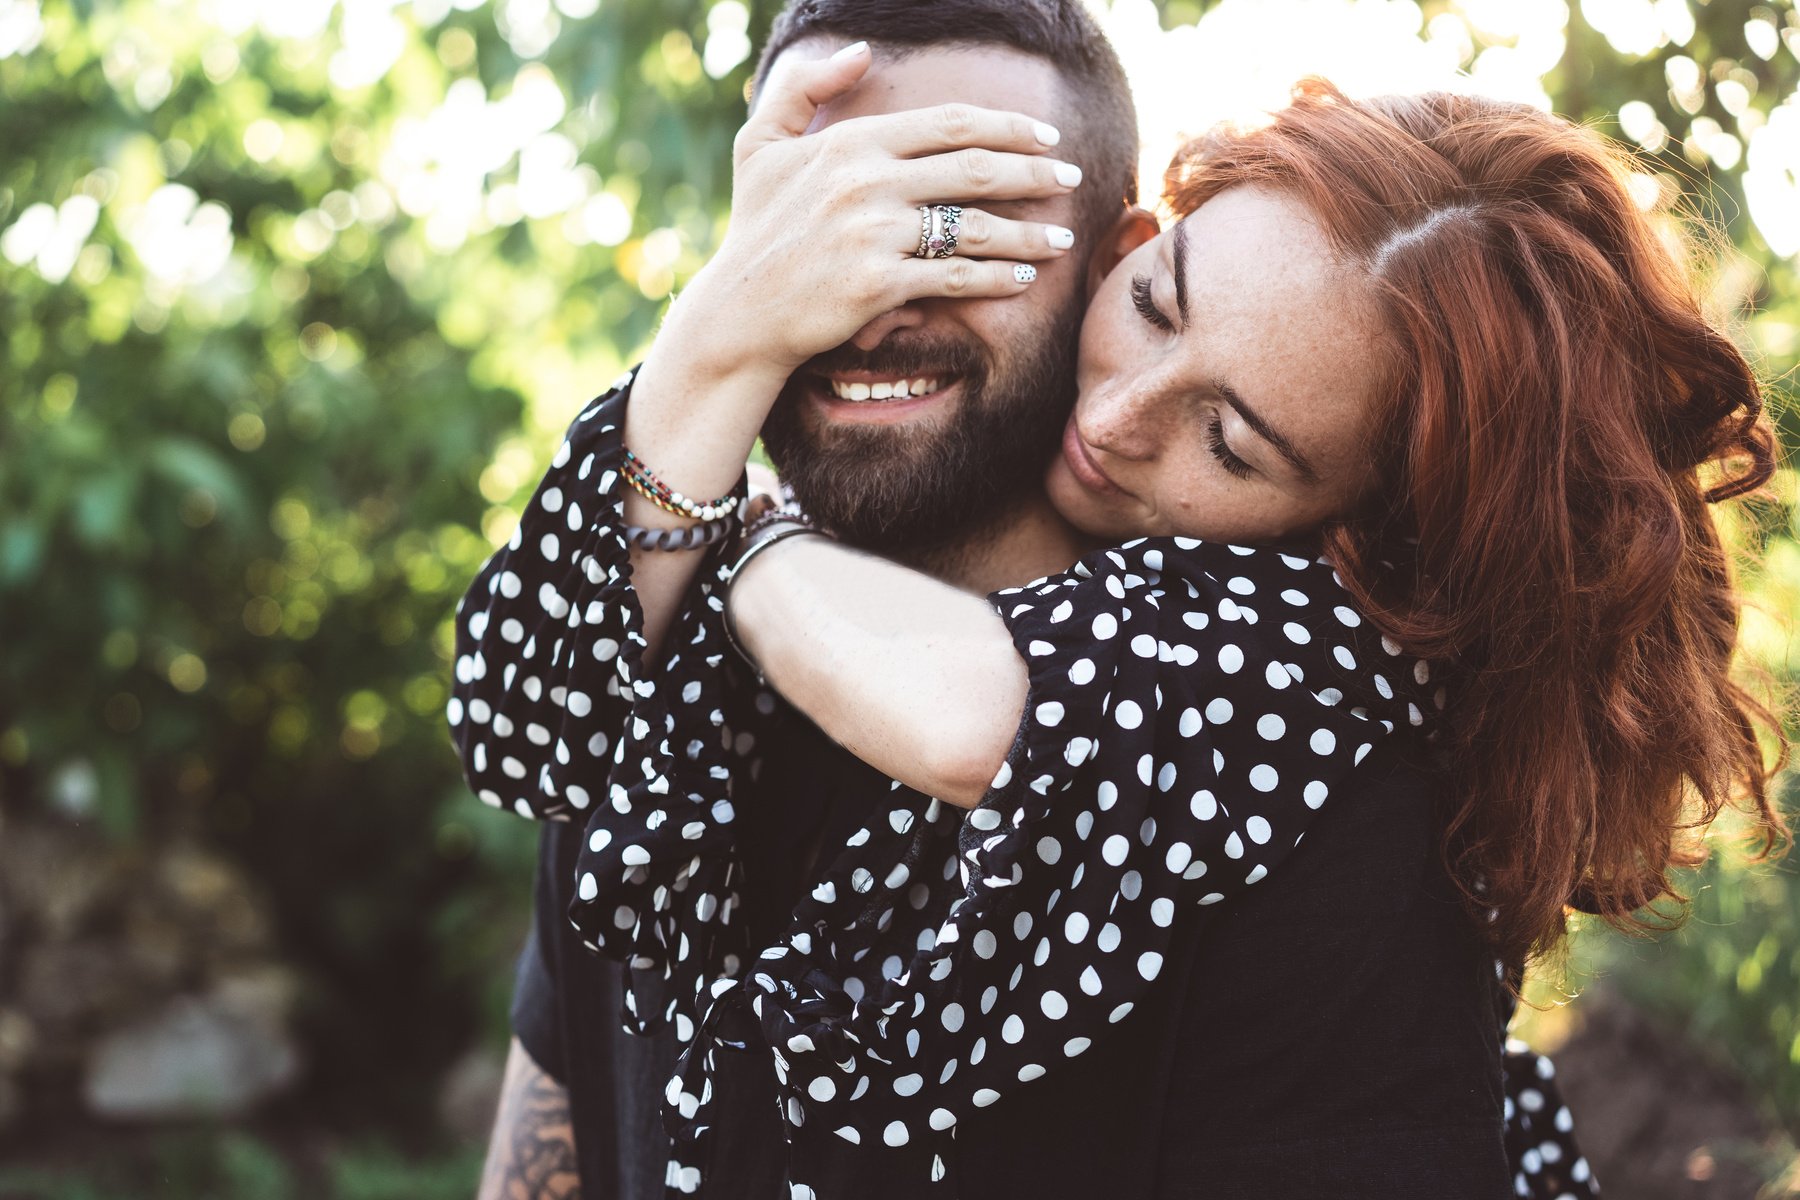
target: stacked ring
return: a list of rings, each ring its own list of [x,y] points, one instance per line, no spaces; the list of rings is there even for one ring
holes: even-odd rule
[[[919,244],[913,255],[920,258],[948,258],[955,254],[960,234],[962,209],[959,205],[920,205],[921,231]]]

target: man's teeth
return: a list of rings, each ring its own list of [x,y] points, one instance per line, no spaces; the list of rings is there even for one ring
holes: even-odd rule
[[[872,384],[859,382],[852,383],[833,379],[829,380],[832,392],[840,399],[854,401],[876,401],[926,396],[940,390],[942,385],[939,380],[930,378],[916,378],[877,382]]]

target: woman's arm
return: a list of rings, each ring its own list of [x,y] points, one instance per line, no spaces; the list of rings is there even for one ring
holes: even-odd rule
[[[1003,621],[986,600],[889,561],[848,548],[823,537],[789,538],[757,554],[731,585],[731,613],[738,635],[778,692],[856,756],[920,792],[962,807],[973,807],[988,789],[1014,741],[1027,695],[1029,674]]]

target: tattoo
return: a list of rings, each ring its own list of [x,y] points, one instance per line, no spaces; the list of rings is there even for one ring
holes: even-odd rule
[[[479,1200],[580,1200],[581,1191],[567,1091],[540,1069],[515,1039],[511,1046],[500,1100],[479,1193]]]

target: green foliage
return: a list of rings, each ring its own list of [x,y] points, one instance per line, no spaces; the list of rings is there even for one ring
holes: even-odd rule
[[[315,1086],[345,1118],[424,1113],[433,1073],[484,1024],[497,1042],[510,956],[522,932],[536,830],[478,808],[462,788],[445,736],[450,610],[493,544],[510,534],[508,503],[533,480],[548,433],[625,364],[652,330],[660,300],[716,234],[748,63],[713,82],[693,44],[709,37],[705,2],[617,5],[563,26],[542,53],[503,14],[419,3],[392,15],[392,44],[325,6],[311,30],[302,6],[249,7],[185,8],[144,0],[47,0],[37,45],[0,60],[0,390],[0,630],[0,794],[6,805],[52,809],[153,847],[168,835],[197,834],[235,854],[276,910],[282,943],[308,976],[303,1015]],[[499,159],[469,165],[456,117],[424,127],[446,95],[462,95]],[[585,194],[572,208],[531,195],[533,160]],[[357,77],[355,56],[372,46],[392,64]]]

